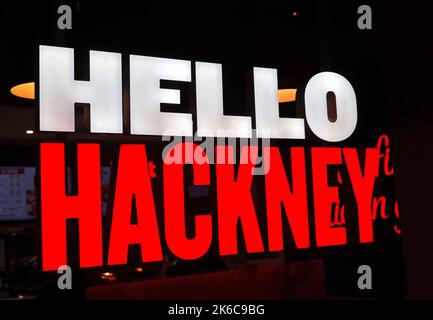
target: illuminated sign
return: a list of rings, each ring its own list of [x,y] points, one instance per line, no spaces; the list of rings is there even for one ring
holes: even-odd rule
[[[90,133],[122,133],[122,106],[121,59],[120,54],[96,51],[90,51],[90,81],[74,80],[74,49],[44,46],[40,46],[40,131],[75,132],[74,103],[90,103]],[[161,112],[160,103],[180,104],[180,90],[160,88],[160,80],[167,80],[191,82],[191,61],[130,55],[130,105],[131,135],[163,135],[193,136],[192,115],[172,112]],[[305,96],[306,119],[312,131],[323,140],[335,142],[347,139],[355,129],[357,121],[357,108],[355,92],[348,80],[338,74],[330,72],[322,72],[311,78],[306,87]],[[196,62],[195,67],[197,106],[197,135],[204,137],[252,137],[251,117],[241,116],[228,116],[223,114],[222,68],[221,64]],[[254,68],[254,90],[257,138],[305,139],[304,119],[279,118],[278,111],[277,69]],[[326,94],[333,91],[336,97],[337,119],[333,123],[328,119]]]
[[[336,166],[345,170],[355,199],[359,243],[374,241],[373,224],[376,207],[372,206],[375,181],[380,173],[392,174],[388,165],[389,153],[381,154],[381,144],[364,150],[362,162],[357,149],[334,147],[291,147],[284,150],[275,146],[250,144],[239,147],[239,163],[234,163],[236,147],[220,144],[207,148],[192,142],[170,143],[170,148],[162,157],[164,216],[164,237],[160,234],[149,170],[150,165],[145,144],[122,144],[119,149],[115,191],[107,257],[107,265],[127,264],[128,258],[128,245],[141,245],[142,262],[163,261],[163,240],[171,253],[182,259],[198,259],[206,254],[214,240],[218,243],[219,255],[238,255],[238,225],[241,226],[247,252],[254,253],[283,251],[287,246],[283,239],[283,218],[287,221],[297,249],[348,244],[345,225],[332,225],[331,216],[335,204],[340,204],[339,186],[330,184],[330,167]],[[222,65],[214,63],[196,62],[194,78],[190,61],[131,55],[129,61],[130,131],[132,135],[193,136],[193,114],[161,111],[161,103],[180,104],[180,90],[160,88],[160,80],[190,82],[195,78],[196,92],[197,136],[202,137],[256,138],[264,139],[305,139],[305,121],[316,136],[325,141],[338,142],[347,139],[355,130],[358,118],[355,92],[348,80],[337,73],[321,72],[312,77],[305,88],[305,118],[280,118],[278,110],[277,69],[253,67],[255,112],[255,130],[250,116],[225,115],[223,111]],[[101,213],[100,146],[95,143],[77,143],[77,195],[67,195],[65,188],[65,149],[63,143],[40,143],[41,167],[42,260],[44,270],[54,270],[67,263],[66,232],[66,219],[76,218],[79,222],[80,267],[102,266],[104,262]],[[90,51],[90,81],[74,80],[74,49],[40,46],[39,107],[40,131],[75,132],[74,103],[90,103],[90,133],[123,133],[122,104],[122,70],[120,53]],[[186,213],[184,195],[184,165],[192,165],[194,186],[209,186],[215,182],[217,209],[216,217],[207,212]],[[264,192],[262,196],[266,205],[266,226],[260,225],[251,191],[259,157],[263,165]],[[336,118],[333,122],[328,117],[327,94],[334,92],[336,104]],[[193,214],[194,237],[186,237],[186,214]],[[133,198],[136,206],[137,223],[130,224]],[[314,213],[314,238],[310,233],[310,210]],[[307,189],[307,175],[312,179],[312,190]],[[308,204],[308,194],[312,192],[313,204]],[[306,156],[312,160],[307,166]],[[215,181],[211,179],[214,171]]]

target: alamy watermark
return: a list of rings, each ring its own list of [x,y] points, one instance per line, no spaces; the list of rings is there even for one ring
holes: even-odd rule
[[[183,164],[186,159],[197,164],[253,164],[252,175],[266,175],[269,171],[269,153],[270,139],[265,137],[270,136],[270,130],[262,130],[260,136],[265,138],[257,138],[257,130],[252,130],[252,136],[249,138],[235,138],[233,132],[228,129],[220,129],[216,132],[217,137],[203,137],[196,134],[192,137],[183,137],[174,130],[167,130],[162,137],[162,141],[170,141],[164,148],[162,154],[164,164]],[[179,147],[182,143],[186,143],[183,148]],[[199,147],[193,147],[194,142]]]
[[[371,30],[372,28],[372,11],[370,6],[366,5],[362,5],[358,7],[357,13],[360,14],[360,15],[357,22],[358,28],[361,30]]]

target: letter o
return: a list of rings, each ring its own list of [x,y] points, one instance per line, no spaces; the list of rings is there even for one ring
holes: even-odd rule
[[[337,73],[329,72],[321,72],[312,77],[307,84],[305,91],[305,109],[307,122],[310,128],[316,136],[326,141],[335,142],[341,141],[347,139],[354,132],[357,122],[357,107],[356,96],[353,87],[347,79]],[[335,122],[331,122],[328,118],[327,105],[327,95],[329,91],[335,93],[337,117]]]

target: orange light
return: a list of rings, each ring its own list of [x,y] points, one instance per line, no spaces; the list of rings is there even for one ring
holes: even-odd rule
[[[29,83],[25,83],[17,85],[11,88],[10,91],[15,96],[27,99],[35,99],[35,83],[33,82],[27,82]]]
[[[103,272],[101,275],[101,279],[106,280],[112,282],[117,280],[117,277],[113,274],[115,273],[109,272]]]
[[[297,89],[282,89],[278,90],[278,102],[280,103],[291,102],[296,100],[296,95]]]

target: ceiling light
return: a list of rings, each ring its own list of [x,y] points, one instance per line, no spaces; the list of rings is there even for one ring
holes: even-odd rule
[[[296,95],[297,89],[282,89],[278,90],[278,102],[280,103],[291,102],[296,100]]]
[[[25,83],[17,85],[11,88],[10,91],[15,96],[27,99],[35,99],[35,83],[33,82],[27,82],[29,83]]]

